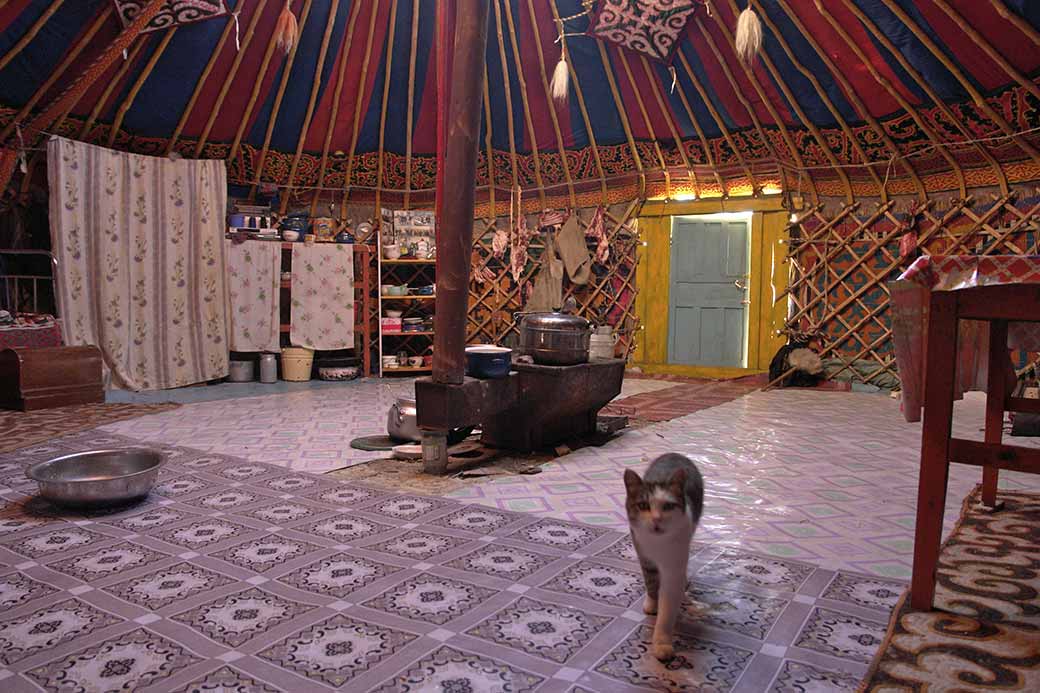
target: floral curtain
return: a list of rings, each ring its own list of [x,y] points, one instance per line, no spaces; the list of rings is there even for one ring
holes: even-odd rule
[[[280,348],[280,285],[281,243],[257,241],[235,242],[229,239],[225,241],[230,302],[229,308],[230,324],[230,350],[244,352],[278,352]]]
[[[318,350],[354,349],[354,280],[353,245],[327,243],[310,246],[299,244],[293,245],[292,266],[292,287],[290,340],[293,345]]]
[[[124,153],[57,137],[47,143],[52,247],[58,261],[59,289],[68,345],[92,344],[102,349],[109,386],[135,390],[171,388],[223,377],[228,371],[227,291],[224,272],[223,217],[226,207],[226,170],[222,160],[175,160]]]

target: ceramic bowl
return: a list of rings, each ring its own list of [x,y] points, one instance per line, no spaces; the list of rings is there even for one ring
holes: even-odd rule
[[[391,310],[387,309],[389,310],[385,310],[386,317],[393,318],[400,318],[403,314],[403,310]]]
[[[300,236],[300,232],[295,230],[291,230],[287,229],[282,232],[282,236],[284,241],[291,242],[295,242],[299,240]]]
[[[380,285],[380,291],[382,295],[394,295],[390,292],[396,288],[394,285]]]
[[[401,258],[401,250],[399,246],[393,245],[383,246],[383,254],[385,259],[391,260],[395,260]]]
[[[409,364],[413,367],[421,367],[423,363],[423,356],[413,356],[409,358]]]

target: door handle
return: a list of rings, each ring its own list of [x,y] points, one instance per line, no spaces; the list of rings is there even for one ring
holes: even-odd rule
[[[734,286],[739,289],[741,290],[745,290],[747,289],[747,285],[739,280],[734,280]]]

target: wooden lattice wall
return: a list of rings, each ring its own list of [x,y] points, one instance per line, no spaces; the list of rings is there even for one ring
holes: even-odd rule
[[[563,299],[573,296],[577,304],[578,313],[597,325],[612,324],[619,338],[617,354],[625,358],[635,348],[632,336],[638,325],[635,309],[635,285],[638,239],[633,223],[639,204],[634,202],[608,206],[604,211],[606,232],[610,245],[610,254],[606,264],[593,264],[593,274],[588,284],[579,286],[564,278]],[[526,291],[541,270],[540,260],[545,241],[541,234],[532,240],[528,250],[529,258],[518,282],[514,281],[509,271],[509,257],[495,258],[491,244],[497,228],[508,228],[510,221],[508,215],[478,220],[475,230],[467,336],[469,343],[502,343],[518,330],[518,320],[514,314],[524,309]],[[576,210],[584,230],[596,212],[593,207]],[[528,215],[529,228],[537,228],[537,215]],[[494,278],[481,282],[483,271],[489,269]],[[586,238],[592,254],[597,243],[592,239]]]
[[[508,252],[504,258],[494,257],[492,242],[496,229],[509,229],[510,216],[491,216],[475,220],[467,332],[468,343],[505,343],[518,333],[517,312],[524,310],[527,289],[538,275],[544,242],[542,233],[533,238],[528,248],[529,257],[518,283],[510,275]],[[638,200],[606,206],[604,210],[605,231],[610,245],[609,259],[603,264],[594,263],[592,277],[587,285],[574,285],[565,277],[563,287],[564,297],[574,296],[580,314],[597,325],[610,324],[618,336],[617,356],[627,357],[634,348],[633,336],[638,327],[635,304],[638,237],[634,222],[640,206]],[[377,219],[373,206],[350,205],[342,217],[351,220],[355,229],[361,222]],[[597,212],[595,208],[581,208],[576,211],[584,230]],[[357,234],[356,242],[376,245],[374,228],[370,234]],[[536,229],[539,214],[527,214],[528,228]],[[374,326],[378,321],[378,301],[372,301],[373,311],[370,316]],[[597,243],[593,238],[587,238],[591,255]],[[378,340],[378,330],[374,327],[372,340]],[[369,348],[378,349],[377,342],[373,341]]]
[[[851,377],[856,381],[881,384],[899,379],[892,345],[887,282],[895,280],[919,254],[1040,255],[1040,195],[1035,191],[1011,191],[1005,195],[981,194],[943,203],[934,199],[897,212],[895,201],[872,205],[857,202],[828,211],[819,205],[803,213],[788,227],[790,278],[789,290],[778,299],[789,300],[788,330],[817,333],[824,358],[840,361],[839,370],[831,373],[831,377]],[[904,257],[900,255],[900,240],[911,232],[916,238],[916,251]]]

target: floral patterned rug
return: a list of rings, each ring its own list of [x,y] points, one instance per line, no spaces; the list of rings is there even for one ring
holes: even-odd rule
[[[591,691],[751,691],[852,690],[858,685],[902,584],[802,563],[695,543],[692,548],[690,597],[706,607],[683,615],[675,660],[664,666],[647,653],[652,621],[641,612],[642,580],[628,536],[608,529],[417,495],[400,494],[183,447],[171,447],[157,487],[145,503],[106,514],[61,512],[35,499],[23,468],[37,460],[90,447],[132,445],[132,439],[93,430],[0,456],[0,686],[6,691],[318,691],[322,690],[587,693]]]
[[[893,614],[885,639],[862,690],[867,691],[1035,691],[1040,690],[1040,494],[1002,491],[998,497],[1005,502],[1005,509],[993,514],[980,506],[978,489],[966,499],[958,526],[944,546],[940,558],[935,604],[937,609],[928,613],[911,610],[906,594]]]
[[[88,404],[26,412],[0,409],[0,452],[8,452],[53,439],[57,437],[87,430],[116,422],[175,409],[180,405],[174,404]]]

